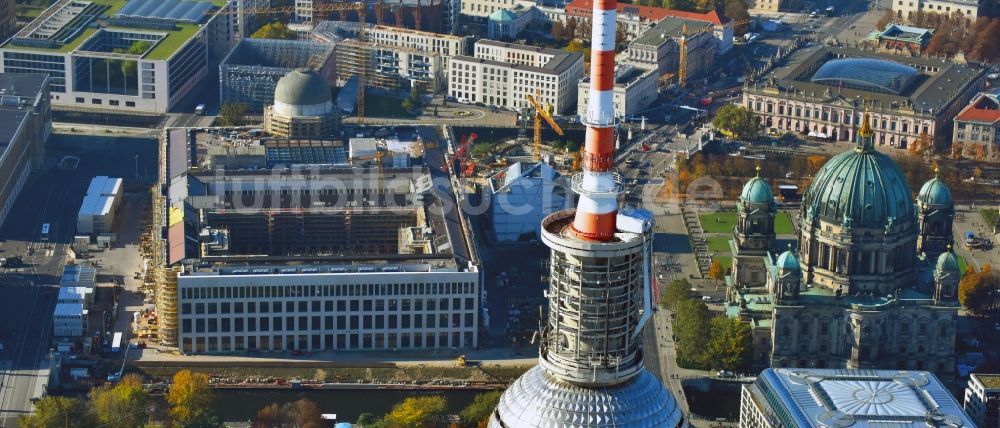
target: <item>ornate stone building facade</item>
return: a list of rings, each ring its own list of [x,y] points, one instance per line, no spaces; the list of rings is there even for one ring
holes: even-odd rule
[[[757,364],[777,367],[930,370],[947,379],[954,377],[956,324],[959,306],[956,293],[960,272],[950,246],[953,205],[947,186],[936,178],[924,184],[915,202],[906,179],[892,159],[874,149],[873,133],[867,113],[857,131],[856,148],[831,158],[816,175],[804,196],[798,217],[797,246],[776,256],[767,251],[756,264],[744,262],[740,254],[747,251],[741,231],[745,207],[766,207],[763,190],[752,191],[764,181],[756,177],[749,182],[740,201],[740,220],[732,242],[734,267],[727,313],[754,323]],[[742,273],[751,265],[762,266],[766,274],[762,282]],[[753,205],[747,205],[755,194],[761,197]],[[769,343],[771,349],[759,349],[761,343]],[[768,333],[770,341],[760,338]]]

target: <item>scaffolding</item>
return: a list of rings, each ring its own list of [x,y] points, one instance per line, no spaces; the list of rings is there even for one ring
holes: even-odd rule
[[[390,90],[396,90],[400,88],[400,75],[388,71],[381,65],[376,69],[377,62],[381,57],[375,51],[380,48],[369,43],[362,43],[355,39],[348,39],[336,45],[337,71],[338,80],[345,80],[360,73],[361,67],[365,67],[366,75],[365,83],[367,87],[372,87]]]
[[[220,104],[228,102],[247,104],[249,112],[261,113],[264,107],[273,103],[275,88],[279,79],[294,69],[300,67],[306,67],[317,69],[323,77],[325,67],[333,67],[329,60],[333,52],[333,46],[323,43],[309,41],[262,39],[243,39],[220,64]]]

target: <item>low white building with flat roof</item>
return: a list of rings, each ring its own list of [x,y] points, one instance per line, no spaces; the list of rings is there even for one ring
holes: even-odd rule
[[[53,335],[57,337],[78,337],[83,336],[86,330],[86,319],[89,311],[85,309],[83,303],[57,303],[53,312]]]
[[[84,309],[89,309],[94,300],[94,289],[90,287],[72,286],[74,287],[60,287],[57,300],[57,304],[68,303],[78,303],[83,305]]]
[[[122,179],[103,176],[98,176],[93,178],[82,202],[77,221],[77,234],[103,234],[111,231],[118,205],[119,206],[122,194]]]

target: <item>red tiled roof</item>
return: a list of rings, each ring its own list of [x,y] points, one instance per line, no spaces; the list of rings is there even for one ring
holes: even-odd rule
[[[959,113],[955,120],[966,121],[973,121],[993,123],[1000,121],[1000,110],[977,109],[972,106],[969,106]]]
[[[673,17],[710,22],[716,25],[720,25],[723,23],[722,19],[716,11],[710,11],[706,13],[690,12],[661,8],[622,3],[618,3],[617,12],[624,14],[637,15],[644,19],[652,21],[659,21],[667,17]],[[580,17],[591,17],[593,4],[592,0],[574,0],[565,6],[565,10],[568,15]]]

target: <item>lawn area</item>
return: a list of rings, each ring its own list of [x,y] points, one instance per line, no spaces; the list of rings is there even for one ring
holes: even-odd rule
[[[728,235],[718,235],[709,237],[707,241],[707,247],[708,251],[712,253],[716,253],[729,254],[730,252],[729,241],[733,238]]]
[[[984,221],[987,226],[992,226],[997,224],[998,218],[1000,215],[996,209],[981,209],[980,212],[982,217]]]
[[[785,212],[780,212],[776,215],[774,228],[776,234],[793,234],[794,231],[790,215]]]
[[[968,266],[963,256],[958,255],[957,257],[957,261],[959,266],[959,271],[964,275],[968,268]]]
[[[727,271],[730,269],[732,261],[731,260],[731,256],[714,256],[712,257],[713,261],[718,261],[725,271]]]
[[[176,30],[168,32],[166,36],[148,52],[144,58],[152,60],[164,60],[168,58],[175,52],[199,30],[200,26],[195,24],[178,24]]]
[[[701,214],[699,217],[704,232],[709,233],[728,233],[732,231],[736,224],[737,219],[737,215],[735,211],[730,212],[720,212]]]
[[[401,107],[402,99],[372,94],[365,94],[365,115],[369,117],[404,118],[413,118],[414,116]]]
[[[717,212],[702,214],[699,216],[702,227],[706,233],[731,233],[737,222],[737,213],[733,211],[731,212]],[[775,224],[775,234],[790,234],[794,233],[790,216],[788,213],[780,212],[776,215]]]

